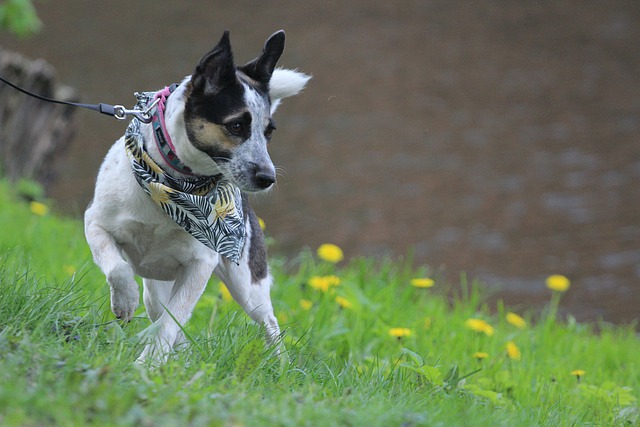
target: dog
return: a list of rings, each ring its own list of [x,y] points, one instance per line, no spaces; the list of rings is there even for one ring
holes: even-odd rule
[[[134,276],[142,276],[144,305],[152,325],[148,329],[150,337],[137,361],[164,363],[174,346],[186,341],[181,327],[187,322],[211,275],[215,274],[225,283],[233,297],[252,319],[265,327],[267,345],[280,345],[280,329],[272,307],[270,292],[272,281],[267,262],[264,237],[256,215],[249,205],[247,195],[267,191],[275,185],[276,172],[267,150],[275,126],[272,116],[283,98],[299,94],[311,77],[300,72],[276,67],[285,45],[285,31],[278,31],[268,38],[260,55],[243,66],[235,66],[228,31],[225,31],[217,45],[200,59],[193,73],[176,86],[153,93],[138,94],[138,109],[150,109],[151,124],[134,117],[124,135],[109,150],[98,172],[94,197],[85,214],[85,235],[96,263],[105,275],[110,288],[111,309],[117,318],[128,323],[139,305],[139,288]]]

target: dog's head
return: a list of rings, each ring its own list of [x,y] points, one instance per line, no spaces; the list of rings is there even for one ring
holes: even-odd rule
[[[294,95],[302,90],[310,77],[296,71],[274,68],[284,49],[285,35],[283,31],[276,32],[267,41],[262,52],[257,58],[242,66],[237,67],[234,62],[227,30],[215,47],[200,60],[187,86],[184,113],[185,128],[190,145],[197,150],[185,150],[194,167],[194,171],[210,175],[221,173],[245,192],[256,192],[268,189],[276,180],[275,169],[267,151],[267,146],[275,126],[272,115],[282,98]],[[188,164],[189,159],[181,159]]]

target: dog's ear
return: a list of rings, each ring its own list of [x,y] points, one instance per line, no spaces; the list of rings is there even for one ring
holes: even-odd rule
[[[266,42],[262,52],[258,57],[241,67],[239,69],[249,77],[267,87],[277,63],[284,50],[285,42],[285,32],[281,30],[271,35]]]
[[[276,68],[273,73],[269,85],[269,94],[272,101],[271,106],[271,115],[275,112],[280,103],[281,99],[298,94],[306,85],[311,78],[310,76],[295,70]]]
[[[217,45],[208,53],[203,56],[199,62],[191,78],[191,82],[194,90],[206,94],[214,94],[226,85],[231,84],[236,81],[235,67],[232,54],[229,36],[229,32],[227,29],[223,34]]]

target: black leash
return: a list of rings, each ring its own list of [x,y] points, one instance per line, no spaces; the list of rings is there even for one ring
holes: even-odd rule
[[[121,105],[112,105],[103,103],[97,104],[87,104],[63,101],[49,98],[33,93],[12,83],[1,77],[0,80],[6,84],[22,93],[40,100],[57,104],[66,105],[88,109],[108,115],[120,120],[124,120],[130,115],[135,117],[143,123],[150,123],[152,119],[151,111],[156,105],[159,100],[157,100],[146,109],[144,111],[127,109]]]

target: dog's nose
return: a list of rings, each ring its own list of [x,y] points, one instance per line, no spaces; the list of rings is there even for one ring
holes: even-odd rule
[[[255,175],[255,181],[257,186],[262,189],[266,189],[276,182],[275,174],[269,170],[258,170]]]

